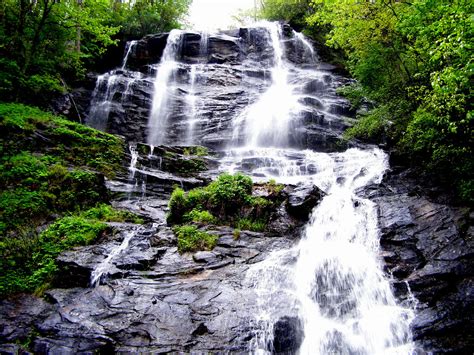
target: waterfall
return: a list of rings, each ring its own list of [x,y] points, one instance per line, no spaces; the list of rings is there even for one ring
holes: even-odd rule
[[[169,85],[170,79],[174,71],[177,67],[176,57],[179,49],[179,45],[181,38],[181,31],[177,30],[172,30],[169,34],[167,41],[156,75],[154,83],[154,89],[152,106],[148,123],[148,143],[154,145],[159,145],[164,143],[166,136],[167,123],[170,113],[170,97],[174,91],[174,87]]]
[[[124,56],[121,69],[124,70],[125,70],[128,60],[129,56],[133,51],[135,46],[136,46],[137,41],[135,40],[133,40],[126,43],[125,52],[125,56]]]
[[[409,324],[415,315],[410,305],[399,305],[394,296],[379,256],[379,236],[376,207],[371,201],[360,197],[356,194],[367,185],[380,182],[388,166],[387,155],[378,149],[350,149],[342,153],[322,153],[287,148],[291,119],[298,116],[298,112],[305,110],[295,86],[289,83],[300,75],[319,76],[310,69],[298,72],[286,61],[277,24],[266,24],[274,51],[271,85],[254,104],[249,106],[235,122],[233,138],[238,137],[240,130],[244,132],[244,147],[229,149],[221,161],[221,168],[230,172],[243,171],[258,180],[274,179],[283,183],[294,183],[314,184],[328,193],[313,212],[300,241],[294,248],[272,252],[266,260],[250,268],[247,274],[247,284],[255,290],[259,311],[255,319],[257,334],[249,348],[253,353],[282,352],[275,338],[275,328],[288,321],[286,333],[300,333],[300,342],[294,346],[302,354],[409,354],[413,348]],[[310,45],[302,35],[294,35],[298,43],[302,45],[310,63],[315,61],[315,53],[309,51]],[[326,111],[327,94],[324,89],[320,95],[311,96],[311,102]],[[339,116],[325,112],[326,119],[338,119]],[[296,71],[292,79],[289,71]]]
[[[91,274],[91,278],[90,283],[92,287],[98,285],[105,276],[111,272],[114,267],[112,262],[116,258],[124,251],[127,249],[132,238],[136,235],[137,231],[135,229],[130,231],[126,232],[121,243],[117,246],[113,248],[107,257],[99,264],[95,268]]]
[[[298,105],[297,99],[293,93],[294,87],[288,82],[289,68],[288,64],[284,60],[284,52],[282,44],[280,40],[281,34],[281,30],[277,23],[263,23],[262,25],[269,33],[268,45],[273,48],[273,66],[271,69],[271,74],[272,82],[270,86],[260,97],[254,104],[249,106],[235,121],[234,126],[234,140],[240,136],[239,132],[243,129],[245,145],[249,147],[269,146],[280,147],[288,145],[288,136],[291,113]]]
[[[247,31],[247,59],[239,61],[243,52],[233,53],[245,39],[225,35],[209,39],[209,34],[201,33],[200,39],[193,32],[190,53],[181,55],[182,31],[171,30],[154,78],[152,103],[147,125],[147,139],[151,147],[172,142],[177,145],[224,141],[220,155],[220,171],[244,172],[257,181],[275,180],[287,184],[316,185],[327,194],[313,211],[300,239],[292,248],[270,252],[265,260],[251,265],[245,275],[243,284],[255,293],[257,310],[251,323],[256,335],[249,344],[249,351],[257,353],[280,352],[275,333],[281,326],[287,327],[294,336],[294,350],[304,354],[393,354],[410,353],[413,347],[409,326],[414,315],[410,305],[397,303],[385,274],[380,256],[376,205],[358,194],[369,185],[379,183],[388,167],[387,156],[383,151],[373,147],[326,153],[302,148],[308,146],[323,149],[330,138],[339,139],[347,124],[341,100],[335,93],[342,81],[331,72],[316,66],[317,55],[304,35],[295,32],[290,36],[284,33],[278,24],[265,22]],[[92,284],[109,271],[113,260],[125,248],[132,237],[127,235],[121,245],[115,249],[94,273]],[[137,155],[131,148],[130,177],[135,177]],[[100,78],[103,87],[110,76]],[[125,58],[132,52],[128,47]]]
[[[142,77],[141,73],[137,72],[130,72],[124,75],[125,68],[126,68],[129,56],[133,51],[137,41],[128,41],[125,48],[125,53],[120,70],[113,70],[97,77],[96,84],[92,96],[89,114],[86,123],[94,128],[102,130],[106,129],[110,113],[113,105],[122,105],[129,95],[133,87],[134,82]],[[115,96],[121,96],[120,102],[115,99]]]

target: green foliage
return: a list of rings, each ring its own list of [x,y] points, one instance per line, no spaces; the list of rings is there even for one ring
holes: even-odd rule
[[[53,0],[31,1],[19,0],[2,0],[0,7],[0,101],[19,101],[46,107],[51,96],[63,93],[66,89],[64,81],[71,82],[83,78],[86,71],[92,67],[109,46],[117,44],[119,38],[139,37],[146,34],[167,31],[179,27],[182,18],[189,6],[190,0],[137,1],[93,0],[82,1],[72,0],[57,1]]]
[[[51,95],[62,93],[65,89],[61,78],[72,79],[80,78],[84,73],[85,69],[84,63],[90,58],[97,58],[104,50],[108,46],[116,42],[111,37],[118,32],[119,27],[111,26],[111,17],[108,0],[93,0],[80,3],[74,0],[57,1],[51,0],[38,1],[6,0],[2,3],[0,27],[0,55],[3,59],[0,65],[0,89],[2,100],[20,100],[26,102],[38,104],[45,104]]]
[[[121,165],[124,155],[124,148],[123,141],[117,137],[48,113],[34,107],[18,104],[0,104],[0,140],[3,144],[4,152],[12,155],[25,150],[32,151],[36,150],[40,151],[49,150],[58,159],[77,166],[85,166],[103,173],[109,177],[113,177],[114,173],[121,169]]]
[[[0,268],[3,272],[0,276],[0,296],[18,292],[35,292],[40,293],[47,288],[54,279],[58,269],[55,259],[62,252],[76,246],[89,245],[109,229],[105,222],[118,221],[140,221],[137,217],[129,212],[116,210],[107,205],[101,204],[84,212],[60,218],[39,235],[35,234],[0,239]]]
[[[195,208],[189,212],[185,214],[184,213],[183,219],[188,222],[200,223],[205,224],[212,224],[216,222],[216,218],[208,211],[201,211]]]
[[[169,201],[169,212],[167,216],[167,222],[172,225],[188,223],[209,224],[223,224],[235,227],[239,235],[241,229],[256,231],[264,231],[266,227],[271,211],[282,202],[281,193],[284,186],[273,181],[258,185],[258,189],[266,191],[266,197],[252,195],[253,185],[251,178],[238,173],[234,175],[223,174],[206,187],[193,189],[187,192],[177,186],[174,190]]]
[[[198,230],[197,226],[191,225],[174,226],[173,230],[177,237],[178,241],[178,251],[181,253],[194,251],[199,250],[212,250],[215,246],[217,242],[218,237],[214,235]]]
[[[356,137],[361,138],[367,140],[380,140],[384,136],[389,120],[391,116],[388,105],[383,105],[376,108],[365,114],[358,116],[359,119],[356,125],[352,127],[345,131],[345,137],[348,139]]]
[[[257,232],[261,232],[265,230],[266,226],[266,221],[262,220],[253,220],[246,218],[241,218],[236,221],[235,226],[238,230],[248,230]]]
[[[209,193],[209,201],[217,210],[224,211],[224,213],[228,215],[235,214],[240,207],[250,202],[252,191],[252,182],[251,178],[237,172],[235,175],[225,174],[220,175],[217,180],[213,182],[206,188]]]
[[[259,17],[274,21],[280,21],[282,20],[290,23],[294,27],[298,29],[305,25],[305,20],[306,16],[310,15],[312,11],[311,2],[310,0],[265,0],[261,2]]]
[[[45,290],[57,270],[55,259],[60,252],[76,245],[84,245],[92,241],[105,230],[106,225],[102,221],[123,221],[142,222],[137,217],[129,213],[116,211],[112,207],[102,204],[84,212],[80,212],[108,199],[102,174],[90,169],[95,169],[112,176],[112,171],[119,168],[123,154],[123,145],[121,140],[115,137],[52,115],[35,108],[18,104],[0,104],[0,268],[3,272],[0,276],[0,296],[25,291],[29,292]],[[69,212],[76,214],[57,219],[46,231],[39,233],[39,227]]]
[[[189,147],[185,147],[183,150],[183,155],[192,156],[205,156],[209,155],[209,151],[206,147],[200,146],[193,146]]]
[[[121,27],[121,31],[124,36],[140,37],[151,33],[166,32],[176,28],[180,28],[183,17],[186,13],[192,0],[163,0],[161,1],[156,1],[114,2],[113,15],[114,22]]]

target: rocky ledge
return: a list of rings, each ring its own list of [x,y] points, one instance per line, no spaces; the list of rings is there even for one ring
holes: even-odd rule
[[[434,202],[428,198],[423,188],[418,185],[409,170],[393,169],[385,178],[381,186],[374,186],[364,193],[377,203],[379,211],[379,221],[382,233],[381,238],[382,257],[385,262],[387,272],[392,275],[393,286],[398,297],[413,302],[416,307],[416,316],[412,324],[413,338],[419,346],[427,352],[461,354],[468,354],[474,352],[474,328],[472,318],[474,307],[474,233],[473,224],[474,214],[466,208],[459,208]]]

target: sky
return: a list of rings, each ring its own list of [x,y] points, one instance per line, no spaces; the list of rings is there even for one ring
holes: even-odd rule
[[[235,27],[239,24],[231,17],[238,13],[241,8],[243,10],[254,9],[254,0],[193,0],[190,9],[188,21],[194,29],[200,29],[214,30],[219,29],[227,29],[231,27]]]

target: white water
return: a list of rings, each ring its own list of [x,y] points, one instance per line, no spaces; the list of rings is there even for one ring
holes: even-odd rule
[[[293,113],[300,108],[295,90],[288,82],[289,67],[285,61],[276,25],[267,24],[274,50],[274,66],[272,70],[272,84],[260,98],[244,112],[234,129],[245,129],[245,146],[227,151],[221,167],[229,172],[244,171],[254,176],[254,180],[266,180],[272,178],[283,183],[295,183],[315,184],[327,194],[313,212],[300,241],[293,249],[272,252],[267,259],[249,269],[247,279],[249,286],[255,289],[260,311],[255,320],[259,330],[251,345],[252,352],[261,353],[272,352],[273,326],[283,315],[301,319],[304,335],[299,352],[303,354],[410,354],[413,349],[409,325],[414,315],[411,307],[403,307],[397,303],[384,272],[379,255],[379,235],[376,206],[373,202],[356,196],[358,190],[372,183],[379,183],[388,166],[386,154],[378,149],[350,149],[342,153],[321,153],[284,149],[288,141],[290,122]],[[310,46],[302,37],[298,37],[303,46]],[[314,52],[309,55],[314,61]]]
[[[128,248],[131,239],[136,235],[136,230],[127,231],[121,243],[118,247],[112,249],[109,255],[99,264],[96,267],[91,274],[91,278],[90,283],[92,287],[93,287],[99,284],[103,277],[109,273],[113,267],[113,260],[117,258],[122,252]]]
[[[240,133],[243,129],[245,144],[248,147],[268,146],[279,147],[284,147],[288,145],[288,131],[290,127],[290,120],[293,115],[291,113],[299,108],[298,99],[293,93],[295,88],[288,82],[289,68],[288,63],[284,61],[284,53],[282,45],[280,41],[280,27],[275,23],[264,22],[259,25],[269,30],[270,43],[274,50],[273,60],[274,64],[271,70],[272,83],[268,89],[260,97],[254,104],[249,106],[234,122],[234,131],[233,136],[235,141],[239,139]]]
[[[309,56],[310,60],[309,63],[313,65],[316,61],[316,55],[313,47],[312,46],[303,34],[299,32],[293,31],[293,35],[297,38],[297,45],[303,46],[304,50],[304,54],[305,56]]]
[[[154,92],[150,118],[148,122],[148,143],[156,146],[164,143],[166,136],[166,132],[167,124],[170,112],[168,102],[169,98],[174,92],[175,88],[169,83],[174,71],[177,67],[176,56],[178,52],[181,35],[181,31],[177,30],[172,30],[169,34],[166,47],[165,48],[157,71],[154,83]]]
[[[126,43],[125,51],[126,53],[123,59],[121,70],[125,70],[128,60],[130,53],[132,53],[137,42],[136,40],[133,40]]]
[[[194,136],[194,132],[195,126],[198,121],[197,112],[197,98],[196,87],[197,77],[198,65],[192,65],[190,71],[190,80],[188,93],[186,96],[186,101],[189,108],[188,115],[188,125],[186,137],[186,144],[190,145],[193,144]]]
[[[136,80],[143,78],[140,72],[127,72],[127,76],[122,75],[122,73],[126,67],[130,53],[132,53],[137,41],[131,41],[126,43],[125,53],[120,70],[113,70],[105,74],[97,76],[96,85],[92,94],[92,99],[91,106],[87,121],[88,124],[93,127],[101,130],[105,130],[107,125],[108,120],[111,109],[114,104],[114,97],[118,92],[122,96],[119,104],[123,104],[130,94]],[[125,91],[123,87],[123,81],[125,86]]]

